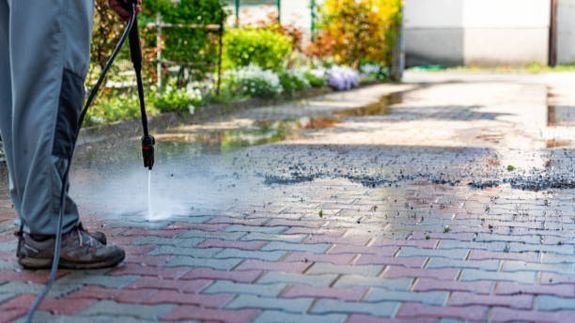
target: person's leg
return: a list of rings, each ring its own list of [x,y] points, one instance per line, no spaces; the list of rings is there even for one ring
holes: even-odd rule
[[[56,233],[63,174],[73,149],[74,137],[77,131],[77,123],[84,96],[84,82],[89,62],[89,51],[93,9],[93,0],[8,0],[10,7],[10,40],[12,99],[12,171],[12,180],[20,201],[18,210],[26,232],[38,235],[52,235]],[[79,218],[77,207],[71,199],[67,198],[63,232],[68,232],[77,225]]]
[[[73,150],[78,128],[78,121],[84,98],[84,82],[89,62],[89,50],[94,0],[8,0],[10,12],[9,25],[11,66],[12,110],[12,158],[14,162],[11,168],[14,185],[20,199],[19,215],[25,227],[17,248],[18,261],[24,268],[37,269],[50,268],[54,253],[63,176]],[[79,223],[78,208],[68,196],[64,217],[60,262],[60,268],[87,269],[115,266],[125,258],[125,252],[118,247],[105,245],[102,241],[87,233]]]
[[[9,8],[6,0],[0,0],[0,133],[5,154],[5,158],[8,165],[9,175],[9,186],[11,198],[15,208],[18,214],[20,202],[19,195],[12,181],[13,175],[10,170],[13,168],[12,139],[12,105],[10,61],[9,38]]]

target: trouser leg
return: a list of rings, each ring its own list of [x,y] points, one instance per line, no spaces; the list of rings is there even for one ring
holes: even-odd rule
[[[12,180],[19,204],[18,213],[23,222],[25,231],[37,234],[51,235],[56,233],[63,174],[73,149],[73,144],[78,128],[77,123],[84,96],[84,82],[89,62],[89,50],[94,0],[8,0],[10,14],[9,25],[11,67],[12,131],[12,147],[6,151],[12,161],[11,168]],[[70,230],[78,221],[79,215],[75,204],[68,196],[64,218],[64,232]]]
[[[8,153],[12,151],[12,106],[10,61],[9,32],[9,9],[7,0],[0,0],[0,132],[2,139],[2,143],[5,153],[5,157],[8,165],[9,187],[10,194],[16,211],[19,210],[20,201],[18,193],[12,179],[13,177],[12,171],[14,162],[12,161],[13,154]]]

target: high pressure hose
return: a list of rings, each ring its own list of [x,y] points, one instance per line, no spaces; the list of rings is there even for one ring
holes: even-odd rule
[[[78,124],[78,131],[74,137],[74,143],[71,154],[67,161],[66,169],[62,178],[62,186],[60,194],[58,224],[55,240],[54,253],[49,278],[44,288],[37,296],[27,314],[25,321],[27,323],[31,323],[34,315],[39,306],[50,291],[56,279],[61,252],[63,221],[68,184],[69,174],[72,162],[72,158],[80,130],[89,108],[93,102],[108,72],[124,44],[126,39],[130,39],[131,56],[136,74],[142,119],[143,134],[142,141],[142,149],[145,167],[151,170],[154,164],[154,149],[155,139],[149,134],[144,99],[144,92],[141,74],[142,57],[141,52],[136,10],[137,0],[122,0],[125,7],[130,13],[130,17],[128,23],[119,40],[111,56],[104,67],[96,83],[91,90],[79,117]]]

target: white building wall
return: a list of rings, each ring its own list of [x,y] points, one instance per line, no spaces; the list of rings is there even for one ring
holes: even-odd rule
[[[405,0],[406,55],[408,64],[481,65],[518,65],[536,62],[546,64],[548,55],[548,35],[550,16],[550,0]]]
[[[575,64],[575,0],[558,0],[557,27],[557,59],[559,64]]]
[[[406,0],[404,10],[404,23],[407,29],[431,29],[454,28],[461,28],[463,24],[463,0]]]
[[[463,0],[405,0],[404,11],[406,61],[407,65],[443,64],[444,65],[463,65]]]

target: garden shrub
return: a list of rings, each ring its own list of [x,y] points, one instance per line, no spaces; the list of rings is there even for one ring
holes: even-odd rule
[[[360,63],[364,59],[389,66],[391,62],[391,52],[395,44],[397,30],[401,16],[401,0],[326,0],[320,10],[321,15],[320,32],[314,41],[308,49],[309,53],[315,56],[332,56],[336,63],[343,64],[358,68]]]
[[[305,75],[305,72],[302,70],[291,70],[280,74],[280,82],[283,88],[283,92],[289,95],[292,95],[299,91],[301,91],[310,87],[310,84]]]
[[[140,118],[140,107],[138,97],[133,94],[123,94],[111,93],[111,95],[97,99],[96,103],[90,109],[88,113],[87,124],[90,125],[96,125],[107,124],[120,121],[136,119]],[[154,106],[147,106],[147,112],[148,116],[153,116],[158,114],[159,112]],[[148,99],[147,102],[152,101]]]
[[[227,69],[238,69],[253,64],[264,69],[269,69],[278,72],[282,70],[285,66],[288,58],[292,51],[292,41],[289,37],[277,32],[266,29],[258,29],[247,27],[228,30],[224,37],[224,67]]]
[[[236,95],[252,97],[268,98],[274,97],[282,93],[283,91],[279,76],[274,72],[270,70],[266,70],[254,65],[250,65],[241,69],[226,72],[225,77],[226,86]]]
[[[190,85],[184,88],[178,88],[173,85],[167,85],[162,93],[157,93],[153,100],[153,103],[158,110],[162,112],[188,112],[193,115],[196,107],[202,103],[202,96],[199,89],[195,89]]]
[[[387,67],[380,64],[374,63],[365,63],[360,66],[359,70],[363,79],[367,80],[371,80],[384,81],[388,79],[389,75]]]
[[[315,69],[306,70],[304,71],[304,75],[311,87],[313,87],[318,88],[326,86],[326,70],[322,68],[313,68]]]

